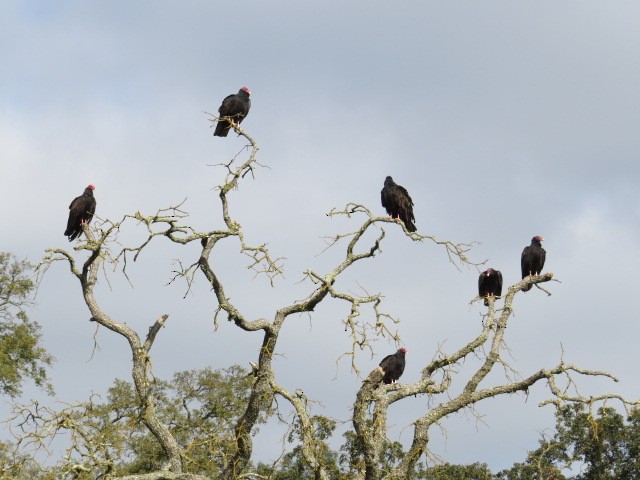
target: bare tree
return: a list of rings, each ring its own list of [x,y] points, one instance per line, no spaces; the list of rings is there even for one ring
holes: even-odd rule
[[[168,314],[159,314],[144,336],[108,315],[95,298],[94,289],[105,263],[120,262],[125,276],[128,267],[150,243],[161,239],[183,245],[198,241],[201,245],[199,257],[189,265],[181,265],[174,279],[183,278],[190,289],[198,274],[209,282],[217,302],[214,322],[222,315],[246,332],[262,331],[262,339],[253,373],[255,378],[246,408],[234,426],[235,451],[226,461],[221,479],[255,478],[247,472],[253,452],[252,433],[261,415],[269,410],[277,397],[289,403],[296,416],[303,456],[317,480],[329,478],[321,460],[320,449],[307,400],[301,391],[290,392],[279,384],[272,363],[281,330],[292,315],[312,312],[319,303],[331,298],[345,303],[347,311],[345,328],[352,340],[351,358],[364,348],[370,348],[372,339],[383,337],[399,340],[394,328],[398,320],[381,309],[381,294],[355,294],[337,289],[334,282],[341,274],[362,261],[370,261],[381,252],[385,224],[398,224],[409,240],[434,245],[444,250],[455,265],[476,265],[466,256],[472,244],[456,243],[409,231],[400,220],[375,215],[363,205],[351,203],[340,209],[332,209],[327,216],[347,216],[360,224],[353,231],[329,238],[330,247],[343,249],[340,261],[322,273],[309,269],[304,274],[310,288],[306,299],[282,306],[263,318],[248,319],[225,291],[223,278],[211,259],[211,252],[224,240],[235,240],[257,274],[264,275],[271,283],[283,273],[282,260],[272,256],[266,245],[251,245],[247,241],[240,223],[232,217],[229,198],[249,174],[252,178],[261,166],[257,159],[258,145],[238,124],[233,124],[234,130],[248,141],[246,147],[230,162],[221,166],[227,172],[224,181],[218,188],[224,228],[200,232],[187,224],[188,215],[179,204],[147,216],[139,212],[126,215],[119,221],[106,220],[97,228],[83,227],[87,240],[75,248],[76,254],[56,247],[49,249],[38,267],[42,273],[57,261],[64,261],[77,279],[93,321],[125,338],[132,351],[132,376],[139,401],[140,419],[161,445],[168,459],[166,470],[123,478],[148,480],[202,478],[197,475],[184,473],[182,451],[168,427],[158,419],[150,369],[151,349],[157,334],[168,319]],[[563,378],[570,385],[574,374],[614,377],[606,372],[588,371],[560,361],[555,367],[541,369],[523,378],[507,375],[504,384],[481,386],[490,371],[498,365],[513,373],[502,357],[505,329],[512,314],[512,303],[524,286],[552,281],[553,273],[523,279],[509,288],[501,308],[491,299],[480,333],[452,354],[440,352],[423,368],[420,380],[413,384],[381,385],[382,372],[377,368],[367,376],[356,396],[353,413],[354,430],[364,446],[365,466],[358,475],[367,480],[409,478],[420,457],[427,452],[429,427],[456,411],[473,408],[474,404],[484,399],[527,389],[539,381],[546,380],[552,402],[593,402],[608,398],[618,398],[625,404],[632,403],[614,395],[585,398],[557,383]],[[378,459],[387,435],[387,408],[394,403],[416,394],[445,399],[415,419],[413,441],[402,460],[390,471],[381,471]],[[484,361],[457,395],[449,395],[456,378],[457,367],[469,355],[484,357]],[[146,229],[146,238],[139,245],[114,248],[116,236],[125,222],[134,222]],[[365,322],[361,313],[363,308],[369,308],[375,321]],[[85,251],[89,257],[80,263],[79,258]],[[244,151],[247,159],[241,160]]]

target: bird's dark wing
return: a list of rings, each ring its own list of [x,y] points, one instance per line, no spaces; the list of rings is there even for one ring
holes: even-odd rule
[[[413,212],[413,202],[407,190],[393,181],[390,176],[385,181],[385,185],[381,191],[381,201],[382,205],[386,210],[389,215],[393,218],[400,218],[411,233],[417,230],[413,223],[415,219]]]
[[[388,355],[381,361],[379,365],[382,369],[384,373],[383,382],[385,384],[390,384],[393,379],[393,373],[395,369],[396,359],[395,355]]]
[[[398,353],[386,356],[380,363],[380,366],[384,372],[383,383],[388,384],[392,383],[393,381],[397,381],[402,374],[404,370],[405,366],[405,362],[404,355],[401,355]]]
[[[400,185],[396,185],[396,186],[399,191],[399,195],[401,195],[406,202],[413,206],[413,202],[408,192],[404,187]]]
[[[246,97],[242,96],[244,97],[239,97],[239,99],[238,113],[236,114],[239,118],[237,123],[241,123],[244,118],[246,117],[249,112],[251,106],[251,102],[250,98]]]
[[[396,210],[393,194],[392,196],[391,192],[391,188],[385,186],[381,191],[381,201],[382,205],[386,210],[389,215],[393,216],[393,211]]]
[[[238,113],[238,108],[240,104],[237,94],[231,94],[224,99],[221,105],[218,110],[221,117],[233,116]]]
[[[394,362],[395,358],[396,357],[392,354],[393,355],[388,355],[382,359],[382,360],[379,365],[384,371],[386,371],[391,367]]]
[[[238,94],[234,94],[226,97],[219,109],[220,116],[225,117],[238,117],[237,119],[233,118],[239,123],[242,121],[249,111],[251,103],[249,98],[242,97]]]
[[[535,268],[534,264],[535,260],[535,254],[532,246],[528,246],[523,249],[521,260],[521,265],[522,277],[523,279],[529,275]],[[526,285],[522,290],[526,292],[531,289],[532,285]]]
[[[546,252],[541,246],[539,249],[539,266],[538,273],[541,273],[545,263],[546,257]]]
[[[523,250],[521,257],[521,265],[522,279],[529,275],[529,273],[531,270],[531,264],[532,256],[531,247],[527,245]]]
[[[398,380],[403,373],[405,368],[406,362],[404,356],[398,356],[396,364],[395,379],[396,380]]]
[[[415,219],[413,211],[413,202],[408,192],[404,187],[397,185],[395,189],[394,194],[399,216],[409,231],[412,232],[416,231],[416,227],[413,223]]]
[[[241,98],[239,94],[233,94],[226,97],[223,101],[218,111],[219,111],[220,117],[231,117],[236,123],[240,124],[248,113],[251,104],[249,98]],[[214,136],[226,137],[231,127],[231,125],[228,120],[219,120],[214,132]]]
[[[487,290],[486,286],[487,278],[485,274],[481,273],[478,279],[478,294],[481,298],[482,297],[487,295]]]
[[[74,240],[83,232],[82,225],[83,222],[90,223],[95,212],[97,203],[90,190],[88,188],[84,194],[74,199],[69,206],[69,216],[66,229],[64,235],[68,236],[70,241]]]
[[[95,213],[97,203],[94,197],[90,195],[87,199],[85,212],[83,216],[83,218],[86,223],[90,223]]]
[[[503,279],[502,275],[500,271],[496,271],[494,272],[497,278],[496,296],[502,296]]]
[[[67,225],[64,235],[69,237],[70,242],[77,237],[77,233],[76,231],[81,222],[82,208],[82,196],[81,196],[74,199],[69,206],[69,213]]]

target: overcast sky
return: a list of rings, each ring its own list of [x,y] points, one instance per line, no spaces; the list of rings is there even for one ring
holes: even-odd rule
[[[321,237],[356,229],[360,222],[329,219],[324,213],[353,200],[383,215],[379,191],[389,174],[413,196],[418,231],[457,242],[478,241],[470,257],[502,271],[507,285],[519,280],[519,255],[534,234],[545,236],[546,266],[562,283],[547,283],[551,298],[536,288],[515,298],[515,315],[506,333],[512,365],[524,376],[540,368],[556,366],[560,356],[584,368],[608,370],[621,378],[618,384],[580,380],[581,391],[588,395],[610,391],[640,399],[637,296],[640,226],[640,3],[628,1],[449,2],[297,1],[271,2],[46,2],[3,1],[0,5],[0,197],[5,207],[0,249],[37,262],[47,247],[71,248],[63,234],[70,201],[93,182],[100,218],[118,219],[137,210],[149,214],[185,199],[193,227],[207,231],[222,225],[215,187],[224,171],[208,165],[228,161],[244,144],[234,135],[214,139],[205,111],[215,113],[223,98],[246,84],[252,91],[252,110],[243,125],[260,145],[260,161],[267,165],[232,194],[231,209],[253,243],[268,243],[274,256],[286,256],[286,276],[272,287],[246,270],[247,262],[231,239],[214,255],[229,294],[248,318],[271,318],[275,309],[306,296],[311,286],[299,282],[308,267],[322,274],[335,266],[340,249],[318,256],[325,246]],[[197,258],[197,246],[183,247],[159,240],[129,269],[133,290],[118,273],[110,273],[111,291],[104,280],[96,295],[108,313],[143,333],[161,313],[171,315],[152,350],[154,374],[167,379],[174,371],[255,362],[261,334],[241,332],[223,319],[213,332],[214,297],[201,278],[186,300],[184,284],[166,286],[176,259],[191,263]],[[385,293],[384,309],[402,319],[398,329],[409,352],[403,382],[415,381],[440,344],[450,353],[479,333],[481,305],[468,306],[477,289],[477,269],[452,267],[443,250],[430,243],[414,244],[391,224],[380,256],[348,273],[342,287]],[[100,349],[93,354],[94,330],[78,284],[61,263],[44,276],[31,317],[43,325],[44,343],[57,360],[51,372],[59,401],[84,401],[91,392],[103,393],[115,378],[130,379],[130,354],[124,340],[102,329],[96,335]],[[278,343],[278,380],[289,389],[301,388],[317,402],[313,412],[342,420],[334,445],[350,424],[351,406],[361,381],[337,358],[351,346],[341,321],[349,314],[345,305],[330,300],[310,317],[289,318]],[[541,383],[527,397],[517,395],[477,405],[485,424],[461,413],[446,423],[447,439],[434,429],[431,450],[453,463],[484,461],[495,470],[509,466],[537,446],[538,430],[553,426],[553,410],[536,406],[548,393]],[[427,400],[419,397],[391,407],[389,437],[408,443],[412,436],[411,423],[425,412]],[[277,459],[283,428],[273,423],[256,437],[257,459]],[[365,374],[397,346],[380,339],[374,359],[365,352],[357,361]],[[132,225],[121,240],[139,241],[142,231]],[[43,394],[28,387],[25,398]]]

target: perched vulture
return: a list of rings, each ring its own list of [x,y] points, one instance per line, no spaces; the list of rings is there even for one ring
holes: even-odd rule
[[[234,122],[240,124],[249,112],[251,104],[250,98],[251,92],[247,87],[243,87],[237,94],[231,94],[224,99],[218,110],[220,118],[214,132],[214,136],[226,137],[232,125],[223,117],[231,117]]]
[[[70,211],[66,230],[63,235],[68,236],[69,241],[73,241],[83,233],[83,224],[91,221],[96,209],[96,201],[93,194],[94,185],[88,185],[83,194],[72,201],[69,207]]]
[[[394,182],[391,176],[387,176],[385,180],[383,189],[381,191],[381,199],[382,205],[386,210],[389,215],[393,218],[400,218],[405,225],[408,231],[413,232],[417,230],[414,224],[415,218],[413,212],[413,202],[407,190]]]
[[[383,383],[388,384],[395,383],[399,379],[403,372],[405,367],[405,353],[407,352],[407,348],[400,348],[395,354],[389,355],[382,360],[379,365],[384,372]]]
[[[489,303],[486,297],[492,295],[496,297],[500,297],[502,292],[503,281],[501,272],[491,268],[489,268],[480,274],[478,281],[478,286],[479,296],[484,298],[484,305],[488,307]]]
[[[536,236],[532,238],[531,245],[524,248],[521,258],[521,263],[522,279],[530,275],[539,275],[541,272],[545,262],[546,252],[542,247],[540,242],[544,240],[544,238],[540,236]],[[522,290],[527,291],[531,289],[532,285],[531,284],[524,287]]]

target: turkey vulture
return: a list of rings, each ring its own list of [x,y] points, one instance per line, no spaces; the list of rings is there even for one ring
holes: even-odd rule
[[[485,307],[489,305],[488,299],[486,297],[490,295],[500,297],[502,292],[503,279],[500,271],[489,268],[480,274],[478,281],[478,289],[480,297],[485,297],[484,302]]]
[[[545,262],[546,252],[542,247],[540,242],[545,240],[540,236],[534,236],[531,241],[531,245],[524,248],[521,257],[521,261],[522,279],[530,275],[539,275],[541,272]],[[530,284],[522,288],[523,291],[527,291],[531,289],[532,285]]]
[[[89,184],[81,196],[75,198],[71,203],[69,207],[70,211],[66,231],[65,229],[64,235],[69,237],[69,241],[73,241],[83,233],[83,224],[91,221],[96,209],[96,201],[93,194],[94,185]]]
[[[218,110],[221,118],[218,123],[214,132],[214,136],[226,137],[231,127],[231,125],[228,120],[224,120],[224,117],[231,117],[234,122],[240,124],[249,112],[251,104],[250,98],[251,92],[247,87],[243,87],[237,94],[231,94],[224,99]]]
[[[384,373],[383,382],[385,384],[390,384],[395,383],[399,379],[403,372],[405,367],[405,354],[408,350],[405,348],[400,348],[395,354],[389,355],[382,360],[379,365],[382,369]]]
[[[414,224],[415,218],[413,212],[413,202],[409,194],[405,188],[395,183],[391,176],[387,176],[385,180],[383,189],[381,191],[381,199],[382,205],[386,210],[389,215],[393,218],[400,218],[405,225],[408,231],[413,232],[417,230]]]

